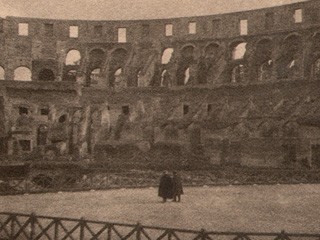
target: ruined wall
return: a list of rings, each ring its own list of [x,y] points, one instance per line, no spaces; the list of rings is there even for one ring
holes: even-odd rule
[[[318,132],[318,125],[311,123],[304,115],[317,119],[319,78],[320,74],[320,1],[312,1],[259,10],[210,16],[170,19],[125,21],[107,21],[61,20],[8,17],[0,21],[0,66],[4,73],[4,81],[0,81],[0,95],[3,99],[4,125],[6,130],[0,139],[1,152],[13,155],[35,152],[40,156],[52,160],[59,156],[71,156],[76,159],[95,156],[97,160],[120,158],[132,161],[142,155],[144,159],[178,162],[204,160],[213,164],[260,166],[288,166],[303,165],[310,166],[318,164],[318,135],[309,135]]]
[[[39,77],[40,71],[46,69],[52,71],[54,78],[46,78],[55,81],[67,80],[68,70],[77,70],[77,80],[89,87],[97,84],[90,78],[92,70],[99,68],[99,88],[103,87],[114,88],[114,74],[117,69],[122,68],[121,78],[125,87],[134,86],[161,86],[161,73],[166,70],[171,85],[200,85],[206,84],[210,86],[233,83],[246,83],[264,81],[274,81],[278,79],[299,78],[309,75],[313,64],[318,58],[318,53],[314,51],[317,47],[316,41],[317,25],[319,21],[319,4],[316,0],[284,6],[238,13],[233,13],[209,16],[158,20],[112,21],[88,21],[40,19],[9,17],[2,19],[2,27],[0,33],[0,66],[4,68],[6,79],[10,80],[14,79],[14,70],[22,66],[29,68],[32,74],[32,80],[43,80],[47,75],[43,78]],[[82,58],[73,69],[65,60],[70,50],[78,50]],[[172,48],[174,52],[170,62],[163,65],[161,58],[163,51],[168,48]],[[239,53],[235,53],[236,48],[241,43],[245,44]],[[70,33],[70,27],[77,27],[76,33]],[[125,29],[125,33],[118,35],[118,28]],[[189,79],[185,80],[185,72],[189,68]],[[119,55],[115,54],[119,50],[126,52]]]

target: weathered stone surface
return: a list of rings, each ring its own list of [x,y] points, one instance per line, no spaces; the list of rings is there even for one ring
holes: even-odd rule
[[[320,167],[319,113],[320,39],[318,18],[309,16],[316,14],[312,9],[320,9],[319,0],[300,3],[267,9],[261,9],[247,12],[188,18],[157,20],[129,21],[71,21],[8,17],[2,20],[3,30],[0,34],[0,65],[4,70],[4,81],[0,81],[1,111],[0,123],[3,128],[0,137],[0,153],[14,156],[35,153],[50,161],[67,156],[77,160],[93,158],[97,161],[133,163],[152,159],[168,166],[177,163],[185,166],[193,162],[211,164],[279,167],[308,165],[312,167]],[[31,73],[30,81],[19,81],[20,67],[28,68]],[[28,34],[23,36],[18,35],[19,23],[28,23]],[[240,20],[248,20],[248,34],[240,34]],[[195,34],[187,33],[188,23],[191,19],[197,25]],[[126,28],[126,38],[118,42],[117,28]],[[302,22],[295,22],[293,17],[296,9],[302,9]],[[78,26],[78,37],[69,37],[69,26]],[[165,27],[168,23],[173,24],[173,36],[166,36]]]

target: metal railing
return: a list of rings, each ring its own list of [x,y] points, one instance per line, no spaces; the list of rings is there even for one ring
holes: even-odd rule
[[[84,218],[79,219],[58,217],[40,216],[33,214],[25,214],[0,212],[0,239],[5,240],[21,239],[34,240],[44,239],[53,240],[63,240],[67,239],[76,240],[84,240],[89,239],[94,240],[105,239],[109,240],[114,239],[133,239],[140,240],[145,239],[152,240],[154,239],[159,240],[163,239],[174,240],[211,240],[215,239],[228,240],[251,240],[255,239],[274,240],[292,240],[297,239],[320,240],[320,234],[296,233],[288,233],[284,231],[279,233],[239,232],[223,232],[207,231],[203,229],[199,231],[184,229],[167,228],[150,226],[144,226],[139,223],[135,224],[127,224],[85,220]]]

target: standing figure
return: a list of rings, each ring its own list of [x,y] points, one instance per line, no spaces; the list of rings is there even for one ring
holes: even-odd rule
[[[183,188],[181,179],[178,173],[177,172],[173,172],[173,201],[176,202],[180,202],[181,200],[181,196],[183,193]]]
[[[162,176],[160,179],[160,183],[159,185],[158,196],[163,198],[163,203],[166,202],[167,199],[172,199],[173,197],[173,191],[172,193],[173,185],[172,179],[169,175],[167,171],[164,171]]]

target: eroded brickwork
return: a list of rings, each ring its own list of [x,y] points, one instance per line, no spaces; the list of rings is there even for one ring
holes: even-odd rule
[[[3,155],[20,156],[28,154],[52,161],[60,157],[79,159],[92,158],[98,161],[111,161],[117,159],[134,162],[137,156],[142,155],[146,158],[182,163],[199,159],[214,164],[231,164],[253,166],[298,166],[315,167],[320,166],[319,92],[320,64],[320,2],[312,1],[259,10],[210,16],[157,20],[121,21],[77,21],[8,17],[0,21],[0,78],[5,78],[0,83],[2,126],[0,149]]]

